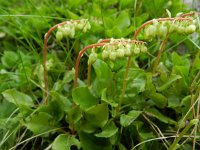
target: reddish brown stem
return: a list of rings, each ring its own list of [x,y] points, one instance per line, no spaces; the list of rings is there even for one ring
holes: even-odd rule
[[[165,45],[167,41],[168,35],[170,34],[167,33],[158,51],[158,52],[155,62],[154,62],[152,74],[155,74],[157,66],[158,66],[160,58],[161,58],[161,55],[164,49]]]
[[[88,50],[95,47],[100,47],[106,45],[108,41],[109,43],[110,39],[105,39],[103,40],[98,43],[90,45],[87,46],[80,51],[78,56],[76,60],[75,71],[74,83],[74,87],[77,87],[78,73],[79,68],[80,60],[83,54]],[[132,40],[131,42],[136,43],[134,42],[141,43],[145,43],[141,41]],[[118,42],[115,43],[118,44]],[[127,42],[129,41],[124,41]],[[115,44],[114,42],[113,44]]]
[[[129,71],[128,73],[131,63],[131,57],[129,57],[127,64],[125,75],[125,78],[124,78],[122,91],[119,104],[118,109],[119,110],[124,97],[127,84],[128,75]],[[133,41],[136,41],[137,39],[137,37],[142,29],[146,26],[153,23],[153,20],[149,20],[151,21],[148,21],[140,26],[136,31],[133,37]],[[162,21],[167,21],[167,20],[171,21],[176,20],[192,20],[188,18],[184,18],[180,17],[178,18],[163,18],[155,19],[159,22]],[[160,57],[162,50],[163,52],[164,45],[165,43],[167,38],[165,38],[165,42],[164,41],[161,47],[160,54],[158,54],[158,57]],[[157,58],[157,61],[159,61],[159,58]]]
[[[45,89],[44,96],[44,101],[43,99],[44,103],[46,103],[47,105],[48,101],[49,92],[48,89],[48,82],[47,78],[46,63],[47,47],[48,40],[50,35],[52,32],[53,31],[59,26],[61,26],[65,24],[69,24],[72,22],[68,21],[67,22],[63,22],[55,25],[49,29],[47,33],[45,35],[44,40],[43,55],[43,62],[44,74],[43,79],[44,77],[44,91]],[[74,20],[78,22],[80,20]]]
[[[104,46],[106,43],[97,43],[95,44],[89,45],[84,48],[80,51],[78,56],[76,60],[75,69],[74,84],[74,88],[76,88],[77,87],[78,73],[79,68],[80,60],[83,54],[88,50],[94,47]]]
[[[111,39],[104,39],[98,42],[99,43],[107,43],[111,41]],[[141,44],[144,43],[143,41],[133,40],[130,41],[133,43]],[[125,40],[122,39],[121,41],[125,42],[129,42],[128,39],[123,39]],[[120,38],[119,41],[120,42]]]
[[[200,12],[188,12],[190,13],[186,13],[179,16],[182,17],[192,16],[196,14],[199,15],[200,15]]]

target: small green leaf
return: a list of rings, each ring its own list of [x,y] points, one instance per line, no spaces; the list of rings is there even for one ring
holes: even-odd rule
[[[85,119],[92,125],[96,127],[101,127],[101,128],[107,123],[109,115],[109,112],[107,104],[103,103],[102,104],[98,104],[88,109],[85,113]]]
[[[66,11],[68,15],[71,19],[77,20],[81,18],[78,16],[78,15],[71,11],[67,9]]]
[[[107,98],[106,92],[107,94],[107,89],[106,88],[102,90],[101,99],[101,100],[105,102],[113,107],[117,107],[118,105],[119,104],[115,102],[111,99]]]
[[[0,109],[1,113],[0,114],[0,118],[9,118],[9,117],[13,112],[14,111],[18,108],[14,105],[15,104],[8,102],[10,101],[4,100],[3,99],[0,103]]]
[[[117,133],[118,129],[114,123],[115,122],[110,121],[112,122],[110,122],[101,130],[103,131],[94,135],[97,137],[101,137],[108,138],[112,136]]]
[[[53,121],[53,117],[47,113],[43,112],[39,112],[39,113],[34,114],[29,118],[27,119],[25,124],[27,128],[33,132],[33,133],[37,134],[41,134],[48,131],[55,129],[56,127],[55,123]]]
[[[166,82],[161,86],[157,88],[157,91],[161,92],[162,91],[163,91],[171,86],[173,82],[177,81],[177,80],[182,78],[180,75],[172,74]]]
[[[9,89],[7,90],[2,93],[6,100],[12,103],[13,103],[18,106],[26,106],[33,107],[34,105],[34,103],[31,97],[25,94],[14,89]]]
[[[102,92],[103,89],[107,88],[109,93],[110,89],[111,90],[113,89],[111,88],[113,84],[112,83],[112,72],[111,70],[106,63],[101,60],[97,59],[93,64],[93,68],[94,68],[96,74],[96,78],[92,84],[92,85],[94,88],[96,93],[100,96]]]
[[[128,11],[122,11],[117,18],[114,23],[119,29],[123,30],[127,28],[129,25],[130,27],[130,17]]]
[[[127,115],[123,114],[120,116],[120,123],[123,127],[127,127],[128,126],[132,123],[133,123],[134,120],[138,118],[136,117],[140,117],[138,116],[143,112],[139,111],[134,110],[130,111]]]
[[[174,125],[176,124],[176,121],[175,121],[168,117],[159,112],[157,109],[153,108],[148,108],[150,109],[145,110],[145,113],[149,114],[148,115],[156,118],[162,122]]]
[[[102,138],[97,137],[92,134],[85,133],[83,132],[79,132],[79,134],[81,145],[83,149],[84,150],[112,150],[112,146],[109,140],[110,139]]]
[[[4,53],[1,59],[2,64],[7,68],[14,68],[12,67],[16,66],[17,62],[19,59],[19,57],[17,53],[12,51],[4,51]]]
[[[72,93],[73,101],[83,109],[86,109],[96,104],[97,104],[97,100],[91,93],[88,88],[89,87],[78,87],[74,89]]]
[[[59,134],[61,135],[57,136],[52,145],[52,150],[71,150],[71,146],[76,146],[79,150],[81,146],[79,140],[74,137],[75,136],[64,134]]]
[[[167,98],[163,95],[161,93],[157,93],[155,92],[150,95],[151,100],[155,103],[157,107],[162,108],[164,108],[167,104]]]
[[[71,70],[67,71],[67,72],[64,77],[63,81],[64,83],[68,83],[72,81],[74,78],[75,72],[74,68]]]
[[[175,95],[169,95],[168,98],[168,107],[173,108],[181,106],[180,105],[180,101],[179,97],[178,97]]]
[[[167,13],[169,18],[171,18],[171,13],[167,8],[166,11]]]
[[[146,75],[142,69],[140,69],[130,68],[129,71],[129,76],[127,82],[126,95],[124,96],[129,97],[135,97],[139,93],[144,91],[145,89],[146,83],[146,79],[147,81]],[[115,78],[116,78],[117,90],[119,90],[119,92],[121,92],[121,88],[123,84],[125,72],[125,69],[124,69],[120,71],[116,74]]]
[[[52,101],[55,101],[53,100],[58,101],[59,105],[63,105],[61,107],[62,110],[66,111],[70,109],[71,109],[72,105],[72,102],[65,96],[59,93],[60,92],[51,91],[50,94],[51,92]]]
[[[64,107],[65,105],[58,99],[56,100],[51,100],[48,105],[42,105],[37,108],[37,112],[44,112],[50,114],[53,118],[55,120],[59,121],[63,118],[64,114]]]
[[[82,116],[82,112],[80,108],[81,107],[73,107],[67,111],[66,120],[69,124],[74,124],[78,122],[81,118]]]

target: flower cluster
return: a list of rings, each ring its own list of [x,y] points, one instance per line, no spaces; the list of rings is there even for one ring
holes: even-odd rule
[[[103,46],[102,58],[105,59],[109,59],[114,61],[115,59],[120,58],[127,57],[139,54],[140,52],[144,52],[143,53],[147,51],[147,47],[145,46],[144,42],[139,41],[135,41],[128,39],[129,40],[123,39],[112,39],[110,42]]]
[[[97,56],[101,56],[104,60],[107,59],[114,61],[115,60],[118,58],[128,57],[131,56],[139,54],[141,52],[145,53],[147,51],[147,47],[146,47],[144,42],[140,41],[138,41],[127,39],[129,40],[125,39],[121,38],[123,39],[112,39],[102,47],[102,53],[98,55],[97,54],[95,50],[95,48],[93,48],[91,54],[90,53],[88,63],[93,63],[97,58]]]
[[[168,21],[170,20],[158,22],[157,20],[153,20],[153,24],[149,25],[144,29],[144,33],[145,39],[151,40],[152,39],[156,36],[163,37],[165,37],[167,33],[172,33],[185,34],[185,35],[194,33],[195,32],[197,28],[196,25],[195,20],[180,20],[176,19],[178,20]]]
[[[70,21],[68,22],[64,25],[58,27],[58,31],[56,33],[56,38],[58,41],[62,40],[63,37],[67,37],[74,38],[75,34],[76,29],[77,30],[81,30],[85,33],[87,30],[91,28],[91,26],[88,20],[86,19],[81,19],[83,20],[75,21]]]

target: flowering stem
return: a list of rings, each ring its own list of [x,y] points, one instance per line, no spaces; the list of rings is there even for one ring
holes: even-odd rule
[[[127,84],[129,70],[131,63],[131,57],[129,57],[128,60],[126,68],[125,77],[123,83],[122,91],[121,93],[119,105],[117,109],[119,111],[124,98],[126,88]],[[137,38],[141,30],[146,26],[153,23],[153,20],[149,20],[151,21],[148,21],[140,26],[136,31],[133,37],[133,41],[137,41]],[[155,62],[154,68],[156,68],[160,58],[162,52],[164,48],[164,46],[166,42],[168,35],[169,34],[167,34],[164,41],[163,42],[159,51],[158,56],[156,60],[156,62],[157,62],[156,64]],[[184,18],[180,17],[178,18],[162,18],[156,19],[158,22],[163,21],[167,21],[167,20],[171,21],[176,20],[192,20],[188,18]]]
[[[157,67],[159,63],[159,61],[161,57],[161,55],[163,51],[167,41],[167,39],[169,35],[168,33],[167,33],[164,39],[161,44],[160,48],[159,48],[157,56],[153,66],[153,69],[152,74],[155,74]]]
[[[153,23],[153,20],[149,20],[151,21],[148,21],[141,25],[136,31],[133,37],[134,40],[136,40],[138,35],[139,35],[140,31],[146,26]],[[163,21],[167,21],[182,20],[192,20],[189,18],[178,17],[176,18],[160,18],[155,20],[159,22]]]
[[[97,43],[95,44],[89,45],[84,48],[80,51],[78,56],[76,60],[75,69],[74,84],[74,88],[78,87],[77,86],[78,74],[79,68],[80,60],[83,54],[88,50],[94,47],[104,46],[106,43]]]
[[[44,40],[43,55],[43,61],[44,75],[43,74],[44,82],[44,92],[45,90],[44,95],[43,103],[47,104],[48,102],[49,93],[48,88],[48,81],[47,76],[46,65],[47,49],[47,45],[49,37],[52,32],[53,31],[60,26],[67,24],[71,24],[71,22],[69,21],[65,22],[62,22],[53,26],[54,27],[51,27],[45,35]],[[74,20],[78,22],[80,20]]]
[[[109,42],[110,42],[111,39],[105,39],[103,40],[98,43],[89,45],[84,48],[80,51],[78,56],[76,60],[75,69],[74,84],[75,89],[77,86],[78,75],[80,60],[83,54],[88,50],[92,48],[104,46],[105,45]],[[130,42],[135,43],[144,43],[143,41],[139,41],[133,40]],[[118,44],[118,42],[114,43],[112,44]],[[128,42],[128,40],[123,41],[126,42]]]
[[[200,12],[188,12],[190,13],[186,13],[179,16],[182,17],[192,16],[196,14],[199,15],[200,15]]]
[[[88,69],[87,82],[88,86],[90,86],[90,82],[91,74],[91,63],[88,64]]]
[[[119,112],[124,99],[124,97],[126,89],[128,77],[128,72],[130,67],[131,61],[131,57],[128,57],[127,67],[126,68],[125,77],[123,83],[122,91],[121,94],[119,104],[117,108],[118,113]]]

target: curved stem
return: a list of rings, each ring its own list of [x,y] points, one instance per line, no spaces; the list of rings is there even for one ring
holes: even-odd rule
[[[48,30],[48,31],[45,35],[44,40],[43,55],[43,61],[44,75],[43,74],[44,82],[44,91],[45,89],[44,98],[44,103],[48,103],[48,95],[49,97],[48,84],[47,76],[46,65],[46,61],[47,49],[47,45],[49,37],[52,32],[53,31],[57,28],[59,27],[57,26],[61,26],[65,24],[70,24],[71,22],[69,21],[65,21],[67,22],[63,22],[55,25]],[[76,21],[80,21],[78,20],[73,20]]]
[[[84,48],[80,51],[78,56],[76,60],[75,69],[74,83],[74,87],[77,87],[78,73],[79,68],[80,60],[83,54],[88,50],[95,47],[100,47],[105,45],[109,43],[106,43],[110,41],[110,39],[105,39],[103,40],[98,43],[89,45]],[[134,42],[141,43],[145,43],[142,41],[131,40],[132,43],[136,43]],[[112,44],[118,44],[118,42],[114,43]],[[128,42],[128,40],[125,40],[125,42]]]
[[[129,69],[131,64],[131,57],[129,57],[128,60],[126,69],[125,76],[123,83],[122,92],[120,98],[119,107],[118,105],[117,111],[119,111],[124,97],[127,84]],[[148,21],[140,26],[136,31],[133,37],[133,41],[136,41],[137,39],[137,37],[142,29],[146,26],[153,23],[153,20],[149,20],[151,21]],[[158,22],[163,21],[171,20],[169,21],[178,20],[192,20],[188,18],[184,18],[180,17],[178,18],[162,18],[156,19]],[[164,46],[166,42],[168,35],[168,33],[165,39],[162,44],[160,49],[158,55],[156,62],[158,63],[162,52],[164,48]],[[157,67],[156,63],[154,68]]]
[[[200,15],[200,12],[188,12],[190,13],[186,13],[179,16],[182,17],[192,16],[196,14],[199,15]]]
[[[75,89],[77,87],[78,73],[79,68],[80,60],[83,54],[88,50],[94,47],[104,46],[106,43],[97,43],[95,44],[89,45],[84,48],[80,51],[78,56],[76,60],[75,69],[74,84]]]

